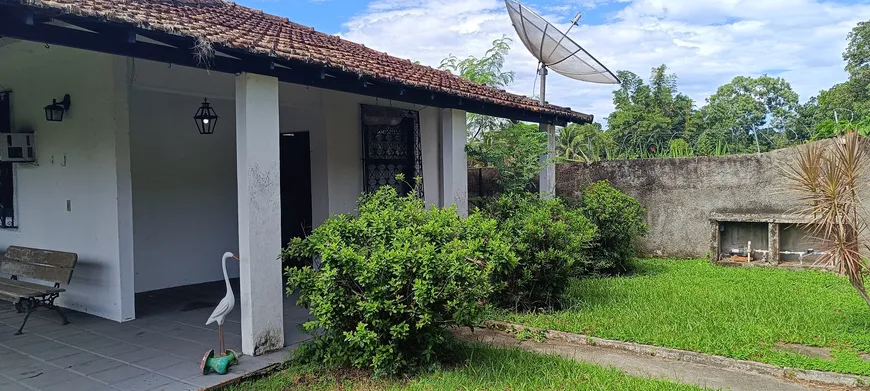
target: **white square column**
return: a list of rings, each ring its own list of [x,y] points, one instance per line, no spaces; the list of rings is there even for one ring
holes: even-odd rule
[[[539,179],[539,187],[540,197],[546,199],[550,199],[555,197],[556,173],[556,166],[554,160],[556,156],[556,143],[555,126],[550,124],[542,124],[540,126],[540,131],[547,133],[547,154],[541,155],[540,159],[543,166],[540,172]]]
[[[441,129],[442,175],[441,197],[442,206],[447,207],[455,204],[460,215],[464,217],[468,217],[468,194],[466,142],[467,137],[466,112],[461,110],[449,109],[442,109],[440,123]]]
[[[130,117],[130,92],[132,59],[120,57],[114,57],[112,62],[114,86],[113,91],[113,112],[115,135],[115,154],[117,189],[119,258],[120,320],[125,321],[135,319],[135,291],[133,213],[133,198],[131,164]]]
[[[239,239],[242,353],[248,355],[258,355],[283,348],[284,343],[283,322],[283,308],[284,286],[281,263],[278,259],[281,248],[281,230],[279,126],[278,78],[254,74],[242,73],[236,77],[236,123]]]

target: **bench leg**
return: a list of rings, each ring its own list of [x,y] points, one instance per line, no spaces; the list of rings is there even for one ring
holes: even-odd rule
[[[31,300],[27,300],[26,305],[24,306],[26,309],[26,313],[23,321],[21,325],[15,335],[19,335],[23,334],[23,329],[27,321],[30,316],[34,311],[36,306],[34,302],[34,300],[30,299]]]
[[[52,307],[61,317],[63,321],[62,325],[67,325],[70,323],[65,315],[61,310],[60,307],[52,305]]]
[[[55,305],[54,302],[58,296],[56,293],[46,298],[44,306],[57,312],[61,317],[63,321],[62,325],[66,325],[70,323],[65,315],[58,306]]]

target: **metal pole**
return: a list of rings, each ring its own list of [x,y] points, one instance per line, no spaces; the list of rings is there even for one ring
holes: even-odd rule
[[[755,141],[757,149],[757,153],[760,153],[760,146],[758,136],[758,129],[755,129],[754,134]]]
[[[540,160],[542,168],[539,175],[539,193],[542,198],[551,198],[555,196],[555,163],[551,161],[555,154],[555,126],[542,122],[539,129],[547,135],[547,150],[545,154],[541,155]],[[546,105],[546,78],[548,71],[546,65],[542,63],[539,71],[541,78],[541,85],[540,102],[541,106]]]
[[[224,338],[223,328],[222,324],[218,324],[219,338],[219,351],[218,356],[222,356],[223,355],[225,351]]]

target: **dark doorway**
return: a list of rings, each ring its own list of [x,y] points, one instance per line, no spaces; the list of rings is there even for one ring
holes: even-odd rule
[[[303,237],[312,230],[311,170],[309,139],[309,132],[283,133],[280,138],[281,201],[282,235],[282,246],[286,245],[292,238]]]

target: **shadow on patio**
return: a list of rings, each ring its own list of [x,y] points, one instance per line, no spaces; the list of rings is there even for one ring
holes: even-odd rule
[[[89,390],[197,390],[221,384],[284,360],[292,348],[309,337],[298,328],[308,317],[307,311],[295,305],[295,297],[284,298],[285,349],[259,357],[244,356],[226,375],[201,375],[199,367],[203,353],[218,346],[216,325],[205,326],[205,322],[216,304],[224,296],[225,288],[223,281],[137,294],[137,320],[120,323],[73,311],[65,310],[71,324],[63,326],[56,312],[40,309],[32,315],[22,335],[13,335],[23,318],[11,305],[0,304],[0,377],[0,389],[5,391],[26,390],[61,390],[66,391]],[[236,306],[224,325],[227,348],[241,352],[240,304],[237,298]],[[239,292],[237,278],[233,283],[235,292]]]

